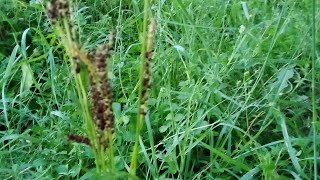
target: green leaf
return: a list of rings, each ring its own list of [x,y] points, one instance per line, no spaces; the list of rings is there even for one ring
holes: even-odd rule
[[[120,122],[121,122],[125,125],[127,125],[129,123],[130,119],[130,117],[126,115],[120,117]]]
[[[56,169],[57,173],[61,175],[67,175],[68,173],[68,165],[59,165]]]
[[[285,145],[287,149],[289,156],[293,165],[297,172],[301,175],[305,175],[299,163],[299,160],[297,156],[296,157],[296,152],[297,152],[293,147],[291,143],[291,139],[289,136],[289,135],[286,124],[285,118],[279,110],[274,110],[273,114],[274,114],[277,119],[277,122],[280,123],[284,140]]]
[[[201,142],[199,143],[205,148],[209,150],[213,153],[222,158],[225,162],[235,165],[237,167],[246,171],[250,171],[252,169],[246,164],[245,164],[242,162],[238,160],[236,160],[231,157],[230,157],[223,152],[217,149],[212,147],[205,143]]]
[[[86,180],[93,179],[93,178],[95,174],[95,169],[91,169],[88,173],[87,171],[83,176],[81,176],[79,180]]]
[[[24,59],[26,59],[27,55],[26,54],[26,48],[27,50],[26,43],[26,36],[28,32],[30,29],[31,28],[27,28],[23,33],[22,35],[21,44],[21,48],[22,54]]]
[[[18,134],[9,134],[7,135],[6,135],[1,138],[0,139],[0,143],[3,143],[4,141],[11,140],[16,140],[22,135]]]
[[[33,166],[37,167],[41,166],[45,166],[47,164],[46,160],[42,159],[39,158],[39,159],[34,160],[32,164]]]
[[[57,77],[55,67],[54,56],[52,50],[52,48],[50,48],[48,56],[48,60],[50,64],[50,68],[51,84],[52,93],[54,97],[55,101],[57,105],[59,104],[57,98],[56,92],[55,79]]]
[[[276,96],[280,96],[283,91],[283,90],[289,86],[288,83],[289,79],[291,79],[293,77],[294,73],[294,69],[295,65],[290,65],[281,70],[280,71],[277,76],[277,81],[272,84],[272,87],[275,88],[276,93],[275,91]]]
[[[112,104],[112,108],[115,114],[118,116],[121,114],[121,104],[117,102],[113,102]]]
[[[25,63],[24,62],[21,66],[22,74],[22,80],[20,88],[21,92],[29,92],[30,89],[33,84],[33,71],[31,69],[29,64]]]
[[[73,166],[71,170],[69,172],[70,176],[74,177],[73,178],[78,175],[81,169],[81,167],[78,163],[77,165]]]
[[[247,180],[254,179],[253,176],[258,173],[261,169],[259,167],[255,167],[255,168],[251,170],[241,177],[239,180]]]
[[[281,127],[285,143],[286,146],[291,160],[295,168],[299,173],[302,172],[302,169],[299,163],[298,159],[296,155],[296,150],[292,147],[291,140],[288,133],[287,128],[285,121],[285,118],[282,116],[280,120],[281,124]]]
[[[159,129],[160,134],[161,133],[165,132],[168,128],[168,126],[166,125],[161,126]]]

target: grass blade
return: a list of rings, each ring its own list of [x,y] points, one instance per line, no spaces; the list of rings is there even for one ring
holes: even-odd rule
[[[259,167],[255,167],[255,168],[246,173],[246,174],[239,179],[240,180],[248,180],[253,179],[253,176],[258,173],[261,169]]]
[[[293,165],[297,172],[301,175],[305,175],[299,163],[299,161],[296,155],[296,151],[292,146],[291,141],[291,137],[290,139],[286,124],[285,119],[285,117],[280,113],[282,112],[276,111],[278,112],[274,112],[276,116],[276,117],[279,122],[280,123],[283,136],[285,145],[287,149],[289,156]]]
[[[209,150],[215,154],[220,157],[226,162],[234,165],[246,171],[250,171],[252,169],[249,166],[239,161],[235,160],[224,153],[215,148],[211,147],[207,144],[202,142],[199,143],[205,148]]]
[[[21,51],[24,59],[26,59],[27,55],[26,54],[26,40],[27,34],[30,29],[31,28],[28,28],[23,32],[21,42]]]

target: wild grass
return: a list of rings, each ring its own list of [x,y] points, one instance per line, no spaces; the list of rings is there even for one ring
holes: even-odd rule
[[[148,110],[141,127],[137,128],[137,117],[139,113],[140,71],[141,55],[146,29],[144,2],[125,0],[116,1],[86,0],[74,0],[72,17],[78,42],[82,43],[84,50],[92,49],[99,44],[107,44],[110,30],[116,30],[114,52],[109,61],[108,72],[109,81],[112,87],[113,101],[112,108],[115,118],[115,134],[113,143],[115,179],[127,179],[135,145],[136,166],[131,173],[142,179],[317,179],[319,163],[319,98],[316,94],[319,90],[319,13],[317,9],[319,2],[287,0],[275,1],[214,1],[210,0],[196,1],[187,0],[165,1],[152,1],[149,9],[157,24],[151,68],[151,85],[146,106]],[[67,133],[87,134],[82,110],[83,102],[78,96],[76,82],[66,49],[47,16],[46,2],[39,1],[3,0],[0,6],[0,56],[1,60],[0,73],[1,100],[0,107],[0,179],[93,179],[97,175],[94,150],[89,146],[68,141]],[[80,77],[84,86],[88,87],[86,66],[82,63]]]

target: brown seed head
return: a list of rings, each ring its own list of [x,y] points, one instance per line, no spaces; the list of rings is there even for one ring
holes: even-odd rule
[[[89,145],[91,144],[89,139],[87,137],[79,135],[73,134],[69,134],[68,137],[69,140],[72,141],[79,143],[81,143]]]
[[[110,56],[113,49],[114,35],[112,32],[109,37],[109,43],[106,45],[100,45],[91,53],[88,56],[95,66],[96,68],[96,79],[95,81],[92,74],[90,78],[91,84],[92,112],[94,121],[97,127],[98,133],[102,142],[104,133],[107,129],[108,130],[114,131],[114,115],[112,109],[112,92],[107,75],[108,70],[107,69],[107,61]]]
[[[156,27],[156,23],[154,18],[152,17],[151,16],[149,27],[147,38],[147,46],[146,51],[148,52],[152,52],[153,40],[154,35]]]
[[[58,18],[68,16],[70,13],[70,5],[68,0],[52,0],[48,3],[47,7],[48,13],[48,17],[54,21],[55,23]]]

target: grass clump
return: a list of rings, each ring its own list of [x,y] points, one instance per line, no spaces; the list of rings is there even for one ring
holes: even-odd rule
[[[48,15],[59,33],[70,60],[70,64],[74,74],[81,107],[85,121],[85,125],[88,137],[69,133],[68,138],[73,141],[89,145],[94,149],[97,172],[101,175],[107,172],[114,173],[115,169],[113,146],[113,139],[115,128],[115,119],[112,107],[112,90],[108,78],[107,60],[111,57],[111,51],[113,50],[115,34],[111,33],[109,36],[109,41],[108,45],[100,45],[94,49],[94,51],[88,54],[79,48],[79,42],[76,42],[76,37],[75,32],[70,14],[71,6],[69,1],[59,0],[52,0],[48,6]],[[148,98],[147,91],[150,86],[150,62],[152,55],[152,40],[155,29],[155,21],[152,19],[148,34],[144,33],[145,38],[143,43],[142,50],[143,60],[141,64],[140,82],[139,112],[137,118],[136,143],[133,151],[131,167],[131,176],[135,176],[138,148],[138,139],[144,118],[147,112],[146,107],[146,102]],[[90,101],[87,101],[86,93],[86,88],[83,83],[84,81],[80,74],[81,70],[80,63],[82,62],[87,66],[90,82],[91,106],[89,105]],[[148,17],[148,13],[145,13],[144,21],[146,24]],[[148,12],[148,3],[145,4],[145,12]],[[106,149],[110,152],[106,155]],[[61,28],[60,21],[63,25]],[[146,28],[143,29],[146,33]],[[91,112],[88,111],[91,107]]]

